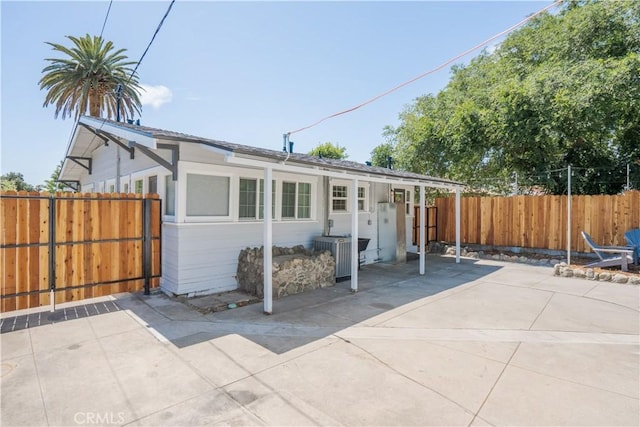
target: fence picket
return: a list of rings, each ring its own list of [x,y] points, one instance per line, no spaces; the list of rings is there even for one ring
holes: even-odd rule
[[[548,196],[478,197],[463,197],[461,202],[461,237],[462,243],[499,246],[511,246],[560,250],[566,250],[567,240],[567,196]],[[589,233],[597,243],[604,245],[625,245],[624,232],[633,228],[640,228],[640,191],[629,191],[622,195],[572,196],[571,241],[572,251],[583,252],[589,251],[580,234],[583,230]],[[441,241],[455,242],[455,205],[453,197],[436,198],[434,203],[438,210],[438,236]]]

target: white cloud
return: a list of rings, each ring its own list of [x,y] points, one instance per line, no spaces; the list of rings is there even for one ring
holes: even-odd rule
[[[149,105],[156,109],[162,105],[171,102],[172,98],[172,91],[168,87],[161,85],[154,86],[145,84],[140,84],[143,90],[141,94],[141,101],[142,105]]]

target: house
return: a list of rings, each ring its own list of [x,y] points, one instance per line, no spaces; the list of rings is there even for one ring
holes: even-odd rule
[[[289,151],[280,151],[246,146],[137,125],[84,116],[79,119],[69,144],[59,180],[83,192],[113,192],[158,193],[163,200],[162,251],[162,270],[161,287],[166,293],[191,296],[237,289],[236,272],[239,252],[246,247],[303,245],[311,248],[315,238],[324,235],[346,235],[370,238],[367,250],[359,254],[354,244],[351,253],[352,288],[357,291],[357,264],[396,260],[399,248],[406,246],[421,254],[420,273],[424,274],[424,250],[410,246],[414,195],[416,188],[423,193],[425,186],[455,190],[458,204],[462,184],[448,180],[345,161],[319,158]],[[270,295],[271,251],[265,251],[265,295]],[[270,299],[265,297],[265,311],[270,312]],[[387,215],[395,211],[395,220]],[[456,217],[459,225],[459,208]]]

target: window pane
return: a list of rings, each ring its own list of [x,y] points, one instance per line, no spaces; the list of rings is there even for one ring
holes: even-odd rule
[[[157,176],[155,175],[153,176],[149,176],[148,179],[148,193],[152,193],[153,194],[157,193]]]
[[[282,218],[295,218],[295,198],[296,184],[288,182],[283,182],[282,187]]]
[[[365,210],[364,201],[365,200],[358,200],[358,209],[359,211],[363,211]]]
[[[259,201],[259,219],[264,219],[264,180],[262,179],[260,180]],[[271,218],[274,219],[275,217],[276,195],[276,183],[274,179],[272,182],[272,214]]]
[[[360,199],[364,199],[365,197],[365,188],[363,187],[358,187],[358,198]]]
[[[307,183],[298,183],[298,218],[311,218],[311,184]]]
[[[257,181],[254,179],[240,179],[239,200],[239,218],[256,218],[256,199]]]
[[[143,180],[136,180],[135,183],[135,193],[140,194],[142,194],[143,190]]]
[[[347,187],[345,186],[333,186],[333,197],[337,197],[346,198],[347,196]]]
[[[175,182],[172,178],[172,175],[166,175],[165,178],[165,198],[164,202],[165,208],[165,215],[175,215]]]
[[[334,211],[346,211],[346,200],[342,199],[334,199],[333,202],[332,206]]]
[[[229,185],[230,179],[226,177],[203,175],[187,174],[187,205],[186,214],[189,216],[229,216]]]

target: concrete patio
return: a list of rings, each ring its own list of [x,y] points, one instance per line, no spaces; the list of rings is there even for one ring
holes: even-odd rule
[[[640,287],[555,277],[549,268],[466,258],[457,266],[451,257],[428,256],[426,276],[417,276],[417,263],[366,266],[360,273],[360,292],[351,295],[348,281],[332,287],[275,300],[271,317],[263,314],[261,303],[217,313],[203,314],[161,293],[146,297],[136,293],[116,296],[117,311],[2,334],[1,425],[418,425],[639,425],[640,355],[639,351]]]

